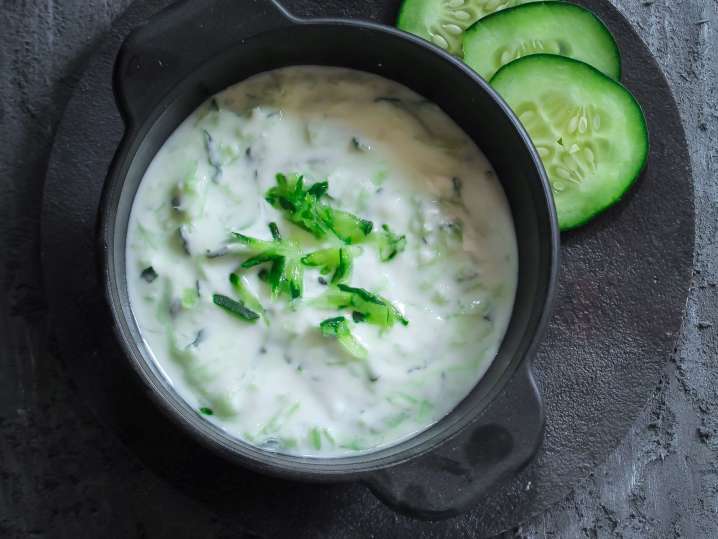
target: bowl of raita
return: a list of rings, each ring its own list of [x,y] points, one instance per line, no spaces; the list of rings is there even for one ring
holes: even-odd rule
[[[318,481],[362,480],[394,505],[423,516],[445,516],[464,508],[466,495],[435,502],[402,500],[389,486],[392,469],[459,441],[479,427],[482,412],[500,395],[512,394],[514,419],[476,432],[500,441],[494,459],[472,488],[472,496],[527,464],[542,439],[543,417],[540,397],[531,378],[530,360],[545,325],[555,287],[559,230],[547,180],[534,147],[510,109],[478,75],[439,49],[397,30],[363,22],[295,19],[274,2],[216,2],[210,9],[188,1],[161,13],[128,37],[116,62],[115,90],[127,128],[104,187],[99,233],[102,277],[118,343],[154,400],[184,431],[237,464],[290,479]],[[226,19],[231,38],[205,34],[195,23],[199,12]]]

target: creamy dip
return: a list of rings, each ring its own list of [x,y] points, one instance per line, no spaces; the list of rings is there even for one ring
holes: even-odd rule
[[[494,359],[511,315],[517,280],[517,248],[509,207],[491,165],[469,137],[437,106],[395,82],[362,72],[328,67],[291,67],[257,75],[214,96],[182,123],[161,148],[147,170],[133,204],[127,241],[127,278],[132,309],[149,351],[181,396],[205,418],[240,439],[270,451],[324,457],[345,456],[394,444],[438,422],[470,392]],[[295,189],[299,174],[303,176],[303,192],[323,230],[311,233],[286,202],[266,195],[284,179],[288,191]],[[324,248],[335,254],[342,245],[353,266],[344,276],[336,267],[308,266],[299,259]],[[278,253],[291,254],[259,263],[272,237],[268,224],[276,222]],[[357,235],[340,238],[323,219],[327,214],[350,225]],[[271,284],[283,270],[301,287],[281,284],[273,294]]]

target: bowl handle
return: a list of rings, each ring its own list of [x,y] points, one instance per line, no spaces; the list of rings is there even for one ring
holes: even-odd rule
[[[181,0],[156,14],[143,25],[132,32],[123,43],[115,63],[114,80],[114,92],[127,126],[139,124],[174,87],[204,62],[234,45],[238,45],[263,32],[288,26],[298,21],[274,0]]]
[[[435,520],[452,517],[468,509],[500,481],[509,479],[525,467],[533,458],[543,438],[544,416],[540,395],[534,381],[529,362],[525,362],[502,393],[490,406],[486,413],[460,434],[432,452],[407,463],[371,474],[364,481],[379,499],[396,510],[416,518]]]

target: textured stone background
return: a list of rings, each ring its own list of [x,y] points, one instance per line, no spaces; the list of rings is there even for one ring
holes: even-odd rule
[[[129,0],[0,0],[0,251],[0,436],[0,537],[205,537],[208,522],[216,535],[258,537],[252,530],[237,530],[213,516],[211,509],[166,488],[159,480],[146,473],[96,421],[73,390],[48,341],[39,262],[39,212],[45,168],[53,133],[85,59],[91,54],[111,22],[129,4]],[[718,130],[717,68],[718,64],[718,2],[714,0],[612,0],[635,25],[661,63],[677,96],[692,153],[696,190],[697,221],[695,275],[679,345],[658,390],[623,443],[603,465],[560,504],[505,536],[536,537],[718,537],[718,236],[718,184],[715,177]],[[470,521],[456,526],[456,535],[471,535]],[[165,510],[169,515],[192,514],[194,518],[161,519]],[[122,484],[109,479],[124,477]]]

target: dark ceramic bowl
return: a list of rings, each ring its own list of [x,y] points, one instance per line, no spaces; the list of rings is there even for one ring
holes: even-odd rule
[[[422,40],[388,27],[360,22],[337,20],[298,20],[271,0],[184,1],[160,13],[128,37],[117,57],[114,82],[117,100],[127,128],[105,184],[100,211],[100,250],[102,278],[120,346],[155,402],[186,432],[231,461],[261,472],[295,480],[322,481],[362,480],[384,501],[403,511],[423,518],[439,518],[456,514],[501,480],[518,471],[530,461],[542,439],[543,415],[541,402],[530,372],[530,361],[545,327],[555,287],[559,246],[556,218],[547,179],[536,152],[515,116],[487,83],[460,62]],[[263,71],[296,64],[339,66],[373,73],[399,82],[437,104],[471,136],[493,164],[510,203],[518,239],[519,259],[518,291],[510,325],[494,363],[469,395],[446,417],[423,432],[396,445],[367,454],[342,458],[320,459],[274,454],[235,439],[204,419],[179,396],[158,369],[144,345],[130,308],[125,275],[125,242],[131,205],[148,164],[174,129],[204,100],[230,85]],[[481,414],[500,396],[501,411],[489,423]]]

